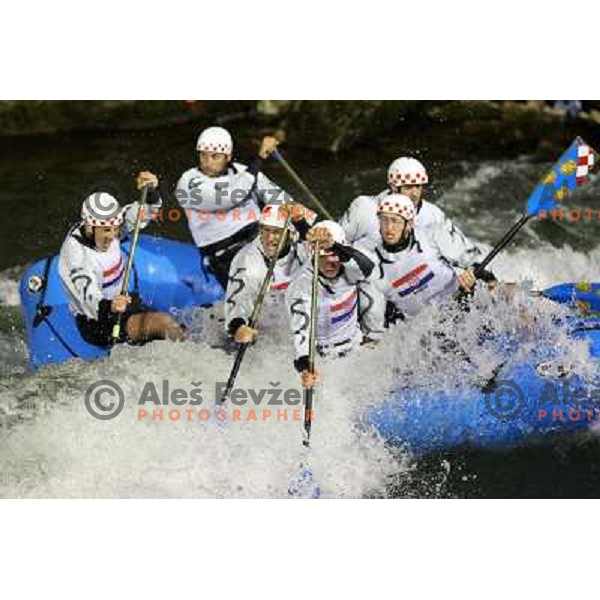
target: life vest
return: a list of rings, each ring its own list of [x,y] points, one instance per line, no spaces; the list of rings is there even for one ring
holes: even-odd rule
[[[391,302],[403,313],[410,316],[418,313],[435,298],[444,299],[458,289],[456,274],[448,264],[439,258],[436,251],[414,239],[408,248],[395,252],[387,252],[380,243],[375,251],[379,264],[380,277],[379,284],[387,300]]]
[[[111,300],[120,293],[125,269],[125,261],[121,251],[120,240],[114,239],[106,252],[98,252],[98,258],[102,271],[102,294],[103,298]]]

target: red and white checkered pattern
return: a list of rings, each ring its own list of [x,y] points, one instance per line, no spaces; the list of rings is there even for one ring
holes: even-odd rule
[[[231,155],[233,148],[233,142],[231,136],[227,130],[221,127],[209,127],[202,132],[199,137],[197,143],[197,150],[201,152],[208,152],[221,153]]]
[[[207,144],[209,143],[200,145],[199,150],[201,151],[218,153],[231,154],[231,147],[224,144]]]
[[[388,170],[388,183],[393,189],[403,185],[424,185],[428,183],[428,175],[424,166],[416,159],[409,157],[402,157],[393,161]]]
[[[595,159],[593,150],[588,146],[583,144],[578,147],[578,155],[576,173],[576,181],[577,185],[581,185],[586,181],[589,171],[593,168]]]
[[[388,183],[396,187],[400,185],[414,185],[419,184],[423,185],[428,183],[428,179],[427,175],[422,173],[417,172],[415,173],[390,173],[388,177]]]
[[[121,225],[123,222],[123,218],[122,213],[110,219],[98,219],[91,217],[85,219],[88,224],[92,226],[106,226]]]
[[[97,192],[87,197],[82,206],[81,213],[81,218],[89,225],[93,227],[100,226],[114,226],[123,224],[123,210],[116,199],[111,195],[105,192]]]
[[[381,199],[378,205],[377,214],[382,214],[384,213],[398,215],[408,221],[412,221],[416,215],[414,204],[411,199],[406,196],[399,194],[391,194]]]

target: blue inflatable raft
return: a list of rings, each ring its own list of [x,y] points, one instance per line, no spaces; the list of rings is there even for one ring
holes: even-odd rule
[[[58,255],[37,261],[25,271],[20,283],[20,296],[25,322],[31,367],[37,368],[43,365],[59,363],[77,357],[84,360],[105,357],[111,348],[90,345],[82,339],[67,305],[67,299],[58,272]],[[198,249],[194,245],[164,238],[140,234],[130,281],[130,291],[138,291],[144,303],[154,310],[167,312],[171,309],[210,305],[222,298],[224,291],[212,275],[203,270],[201,256]],[[129,243],[126,239],[122,246],[124,253],[128,255]]]
[[[595,403],[548,402],[547,385],[560,386],[566,381],[563,373],[546,370],[539,364],[525,364],[499,373],[494,379],[479,387],[475,386],[441,392],[428,392],[415,387],[399,390],[364,414],[361,421],[374,429],[391,445],[406,445],[417,455],[466,445],[478,447],[507,447],[523,443],[531,437],[559,430],[584,429],[598,418]],[[32,368],[76,358],[87,360],[107,356],[109,349],[89,345],[80,336],[69,310],[58,272],[58,256],[38,261],[25,271],[19,288],[24,315]],[[213,276],[204,271],[198,249],[194,245],[141,234],[135,258],[131,289],[139,292],[145,304],[158,311],[211,305],[223,298],[223,291]],[[580,309],[584,306],[588,315],[600,311],[600,284],[563,284],[542,292],[545,297]],[[590,340],[590,360],[600,360],[600,318],[588,318],[574,322],[571,335]],[[577,376],[569,378],[571,389],[577,385]],[[127,254],[129,245],[125,241],[122,247]]]
[[[583,380],[574,373],[567,373],[558,362],[532,359],[532,364],[524,364],[499,371],[494,378],[484,385],[431,393],[415,388],[399,390],[363,416],[365,423],[375,428],[389,444],[408,447],[416,455],[462,447],[500,448],[516,446],[536,437],[567,430],[584,430],[600,420],[600,283],[562,283],[538,293],[553,301],[569,306],[574,312],[585,316],[569,318],[569,333],[572,338],[586,340],[589,345],[589,359],[596,367],[596,378],[593,382]]]
[[[563,376],[559,369],[552,369],[551,361],[543,361],[536,365],[524,364],[500,373],[485,385],[465,387],[449,391],[428,392],[414,388],[399,390],[364,415],[364,422],[375,428],[390,445],[408,447],[416,456],[458,447],[501,448],[512,447],[536,437],[567,430],[584,430],[600,419],[600,383],[583,382],[576,374]],[[600,359],[600,321],[584,332],[573,334],[590,339],[590,351],[594,359]]]

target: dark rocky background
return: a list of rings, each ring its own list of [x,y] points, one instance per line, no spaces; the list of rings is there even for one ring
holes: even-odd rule
[[[583,101],[583,110],[574,118],[553,107],[554,101],[335,101],[277,100],[199,101],[0,101],[0,136],[22,136],[80,131],[124,131],[176,126],[184,123],[199,128],[215,123],[235,127],[237,123],[255,130],[258,136],[263,128],[282,128],[293,146],[338,153],[360,146],[378,146],[401,135],[409,146],[412,135],[422,139],[424,130],[435,142],[477,152],[481,156],[505,156],[516,153],[552,153],[556,146],[562,147],[578,134],[595,144],[600,124],[600,101]]]

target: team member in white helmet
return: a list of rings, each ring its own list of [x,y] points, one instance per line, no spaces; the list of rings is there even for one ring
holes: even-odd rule
[[[373,277],[369,280],[360,284],[360,299],[364,312],[365,329],[373,340],[382,334],[386,318],[391,321],[416,315],[427,305],[434,301],[442,301],[461,289],[469,293],[476,284],[472,269],[457,272],[445,261],[440,258],[436,250],[420,239],[414,228],[416,213],[414,203],[409,197],[398,194],[391,194],[380,199],[377,212],[380,233],[378,241],[367,237],[359,246],[365,253],[372,257],[376,264]]]
[[[196,146],[199,158],[199,164],[185,172],[179,180],[175,194],[180,204],[185,210],[190,230],[194,241],[202,253],[206,265],[222,285],[226,288],[229,269],[234,256],[246,244],[253,240],[258,233],[261,210],[267,203],[282,204],[287,194],[260,172],[263,160],[267,159],[279,143],[275,137],[267,136],[263,138],[258,154],[249,166],[232,161],[233,141],[228,131],[221,127],[209,127],[200,134]]]
[[[358,308],[358,283],[365,280],[371,275],[374,264],[365,254],[348,244],[343,230],[340,225],[332,221],[322,221],[312,227],[307,236],[307,241],[312,244],[319,243],[319,261],[316,346],[317,352],[322,356],[334,358],[346,355],[363,341]],[[292,278],[287,295],[287,301],[293,338],[295,358],[294,364],[301,377],[302,385],[307,388],[312,387],[319,378],[318,373],[309,372],[309,331],[311,316],[312,262],[307,261],[306,265]]]
[[[120,236],[123,224],[130,232],[133,228],[137,217],[139,204],[135,202],[122,208],[114,197],[104,192],[96,192],[84,200],[81,212],[81,221],[71,228],[61,248],[59,260],[59,273],[69,301],[69,309],[75,317],[77,326],[84,340],[93,345],[110,346],[113,326],[121,314],[121,326],[119,342],[141,342],[164,338],[176,340],[184,338],[184,332],[168,314],[145,311],[137,294],[120,295],[126,260],[121,251]],[[158,179],[152,173],[142,172],[137,177],[138,188],[148,184],[153,188],[148,192],[147,201],[154,209],[161,207],[161,199],[157,189]],[[141,225],[145,227],[152,218],[152,209],[143,204]]]
[[[309,257],[305,245],[301,240],[306,234],[309,228],[303,212],[297,210],[298,205],[266,205],[262,212],[259,237],[242,248],[236,255],[231,265],[224,308],[226,329],[238,344],[252,342],[258,336],[258,330],[247,325],[260,289],[267,272],[270,260],[274,255],[286,227],[287,210],[292,210],[292,216],[288,226],[286,241],[275,266],[269,294],[266,300],[266,304],[277,304],[277,299],[283,299],[294,272],[302,266]]]
[[[444,213],[442,209],[422,198],[424,186],[429,183],[429,176],[424,166],[417,159],[409,157],[401,157],[392,162],[388,170],[388,188],[376,196],[360,196],[354,200],[342,218],[341,223],[348,237],[353,243],[367,237],[379,239],[379,224],[377,216],[377,207],[380,200],[390,194],[397,193],[407,196],[413,201],[415,208],[414,230],[419,240],[427,243],[437,251],[439,255],[453,265],[463,268],[474,266],[482,259],[480,251]]]

